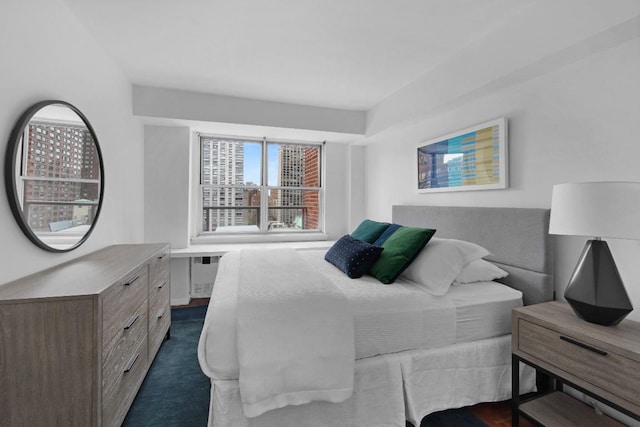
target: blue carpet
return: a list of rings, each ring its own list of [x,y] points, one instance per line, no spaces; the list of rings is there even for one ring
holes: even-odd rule
[[[197,358],[197,346],[207,306],[172,309],[171,339],[164,341],[123,424],[126,427],[206,427],[208,418],[209,396],[209,379],[202,373]],[[467,408],[461,408],[434,413],[427,416],[422,420],[420,427],[488,427]]]
[[[197,358],[198,341],[204,320],[202,319],[173,321],[173,309],[172,312],[171,338],[164,341],[125,419],[123,426],[132,427],[164,427],[207,426],[210,384],[208,378],[202,373]]]
[[[207,306],[203,305],[204,306],[197,306],[181,308],[174,308],[171,310],[172,314],[172,322],[176,321],[189,320],[204,319],[206,314]]]
[[[487,427],[485,423],[480,420],[474,415],[472,411],[466,408],[461,408],[457,409],[452,409],[430,414],[423,418],[419,427]]]

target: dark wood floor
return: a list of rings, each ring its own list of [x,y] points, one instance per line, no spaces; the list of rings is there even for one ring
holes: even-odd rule
[[[491,403],[483,403],[475,405],[470,408],[477,417],[490,427],[511,427],[511,403],[508,399],[507,401]],[[520,416],[520,427],[534,427],[534,424]]]
[[[180,308],[197,306],[208,305],[209,303],[210,298],[191,298],[189,304],[184,305],[172,306],[172,308]]]
[[[511,412],[510,401],[502,401],[504,402],[484,403],[475,405],[470,408],[475,415],[490,427],[511,427]],[[193,298],[188,305],[178,306],[179,307],[188,307],[206,305],[209,303],[209,298]],[[535,425],[521,417],[520,420],[520,426],[525,427],[532,427]]]

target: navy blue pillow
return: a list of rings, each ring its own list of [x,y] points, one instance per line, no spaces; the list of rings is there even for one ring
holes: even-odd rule
[[[329,249],[325,255],[325,260],[332,264],[346,274],[349,278],[359,278],[369,271],[369,270],[377,260],[384,249],[352,237],[350,235],[346,235],[341,238]]]
[[[401,225],[393,223],[394,224],[389,225],[386,229],[374,243],[373,241],[373,245],[378,246],[383,246],[384,242],[397,230],[402,227]]]

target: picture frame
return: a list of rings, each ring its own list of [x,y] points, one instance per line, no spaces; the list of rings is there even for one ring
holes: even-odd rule
[[[507,120],[504,116],[497,119],[485,122],[445,135],[420,143],[416,148],[417,162],[417,191],[421,193],[500,189],[508,189],[508,163]]]

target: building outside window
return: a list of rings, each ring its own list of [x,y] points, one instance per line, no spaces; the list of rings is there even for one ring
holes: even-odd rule
[[[200,234],[294,232],[322,231],[322,179],[321,175],[322,145],[262,140],[241,139],[224,137],[200,136],[201,171],[200,176],[200,192],[201,200],[200,219]]]
[[[92,223],[99,194],[99,163],[92,136],[86,126],[60,122],[38,121],[34,119],[30,121],[25,137],[25,143],[21,159],[22,198],[20,202],[30,227],[34,232],[57,232],[88,226]]]

